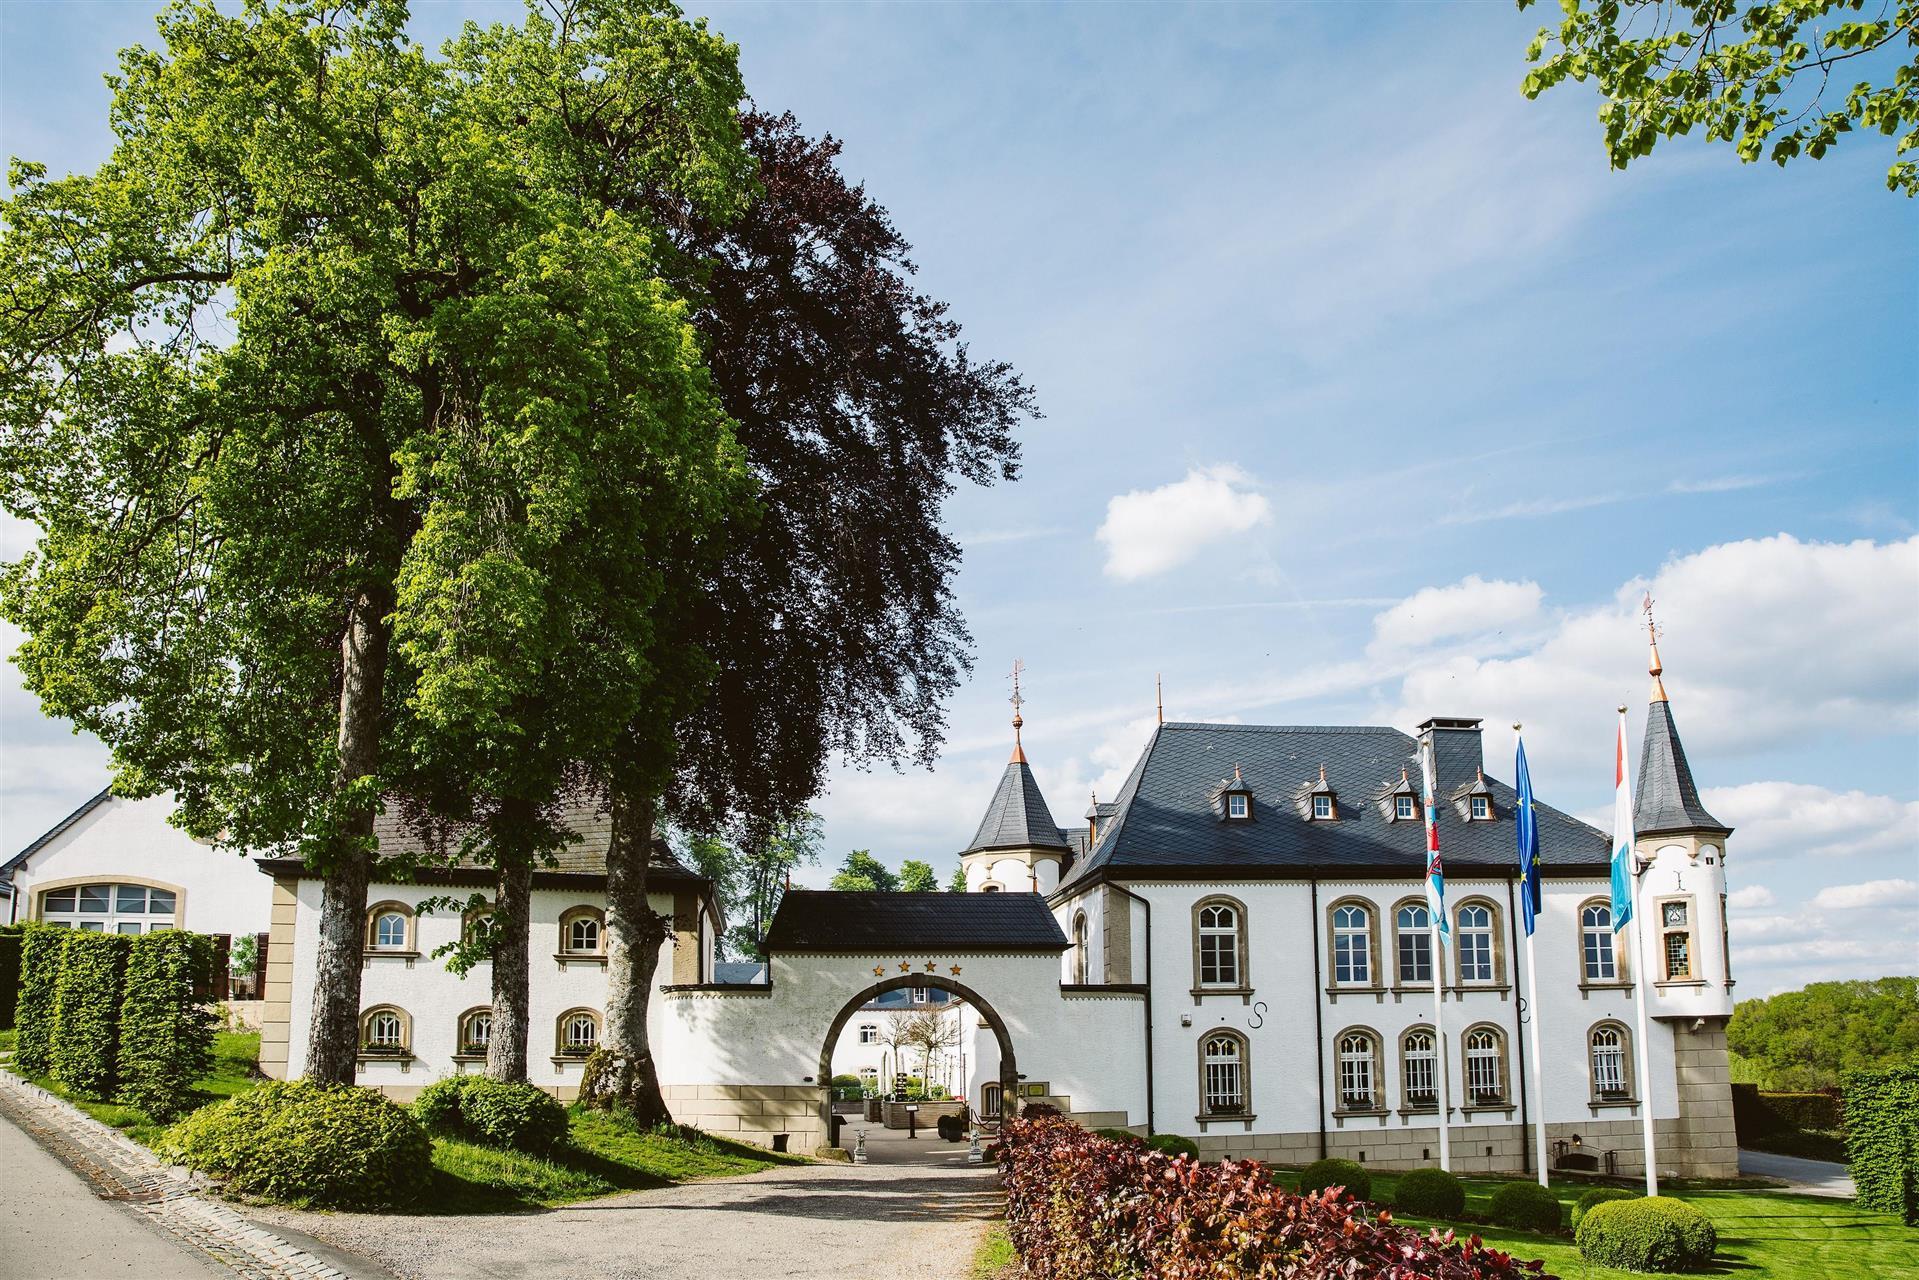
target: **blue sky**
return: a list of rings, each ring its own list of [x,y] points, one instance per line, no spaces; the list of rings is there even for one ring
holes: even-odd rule
[[[1919,258],[1914,205],[1883,190],[1889,145],[1857,138],[1819,164],[1740,166],[1726,149],[1676,143],[1624,173],[1608,171],[1590,93],[1575,88],[1529,103],[1516,90],[1538,14],[1490,3],[1260,6],[716,5],[701,10],[738,43],[754,97],[844,141],[844,160],[913,240],[924,288],[951,303],[977,353],[1010,360],[1037,386],[1047,417],[1026,431],[1023,481],[955,497],[949,525],[967,548],[959,595],[976,637],[979,673],[953,700],[950,745],[933,773],[841,772],[820,804],[832,859],[854,846],[949,866],[970,836],[1009,747],[1005,668],[1026,660],[1026,746],[1059,820],[1077,819],[1092,788],[1111,797],[1150,725],[1156,671],[1173,718],[1413,724],[1430,714],[1485,716],[1492,772],[1510,776],[1511,721],[1524,719],[1541,798],[1603,821],[1609,805],[1611,707],[1630,703],[1636,742],[1647,682],[1633,607],[1647,586],[1658,600],[1673,708],[1711,805],[1727,821],[1742,994],[1822,978],[1919,969],[1919,419],[1911,350]],[[148,3],[0,5],[0,149],[67,169],[94,165],[109,146],[101,77],[117,47],[150,37]],[[10,675],[0,699],[0,837],[14,850],[102,783],[103,751],[42,720]],[[435,42],[467,16],[513,18],[514,4],[416,5],[419,34]]]

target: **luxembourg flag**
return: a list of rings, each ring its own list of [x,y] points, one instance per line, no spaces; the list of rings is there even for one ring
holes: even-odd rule
[[[1429,739],[1424,745],[1421,756],[1425,804],[1425,823],[1428,863],[1426,878],[1426,896],[1431,918],[1437,922],[1442,945],[1450,938],[1450,925],[1444,905],[1444,877],[1439,845],[1437,797],[1432,743]],[[1435,956],[1435,973],[1439,967]]]
[[[1615,933],[1623,929],[1633,918],[1633,800],[1630,792],[1626,737],[1626,714],[1622,706],[1619,716],[1616,747],[1614,830],[1610,867],[1610,887],[1612,923]]]

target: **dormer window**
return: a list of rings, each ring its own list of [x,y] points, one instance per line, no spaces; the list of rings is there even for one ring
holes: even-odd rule
[[[1474,795],[1469,797],[1470,818],[1475,821],[1488,820],[1492,817],[1490,797],[1480,795]]]
[[[1240,767],[1236,763],[1232,778],[1220,784],[1215,794],[1218,811],[1229,821],[1249,821],[1252,817],[1252,793],[1242,774]]]
[[[1250,799],[1248,795],[1242,792],[1232,792],[1227,794],[1227,814],[1230,819],[1244,819],[1248,817],[1250,812]]]
[[[1335,816],[1334,797],[1329,794],[1315,794],[1312,798],[1312,815],[1315,820],[1330,820]]]
[[[1327,781],[1325,767],[1321,764],[1317,783],[1310,788],[1308,813],[1312,821],[1328,821],[1337,819],[1337,803],[1336,794]]]
[[[1400,795],[1395,797],[1395,820],[1410,820],[1417,817],[1417,806],[1415,797],[1408,795]]]

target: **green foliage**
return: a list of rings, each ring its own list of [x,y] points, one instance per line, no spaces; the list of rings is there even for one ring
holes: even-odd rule
[[[852,850],[846,857],[839,872],[835,874],[830,883],[830,888],[836,891],[857,892],[895,892],[901,888],[896,875],[867,850]]]
[[[117,934],[74,931],[65,948],[55,1001],[54,1022],[49,1054],[51,1074],[76,1092],[89,1097],[103,1099],[113,1097],[118,1080],[119,1024],[123,975],[131,939]]]
[[[1738,1002],[1727,1029],[1727,1045],[1763,1089],[1809,1091],[1836,1087],[1846,1071],[1889,1069],[1919,1054],[1919,977],[1886,977],[1879,980],[1813,983],[1801,990]],[[1835,1128],[1836,1124],[1804,1123],[1801,1128]]]
[[[1857,1192],[1857,1202],[1861,1207],[1900,1215],[1907,1226],[1919,1226],[1919,1058],[1890,1070],[1852,1073],[1845,1080],[1848,1161]]]
[[[1392,1198],[1392,1208],[1415,1216],[1443,1218],[1455,1218],[1465,1209],[1465,1189],[1460,1180],[1449,1172],[1435,1168],[1415,1169],[1399,1176]]]
[[[1191,1139],[1175,1134],[1154,1134],[1145,1139],[1146,1145],[1152,1149],[1174,1157],[1183,1156],[1197,1160],[1199,1155],[1197,1145]],[[1356,1193],[1356,1198],[1364,1198],[1364,1194]]]
[[[1518,1229],[1545,1232],[1557,1231],[1562,1222],[1562,1208],[1558,1199],[1551,1191],[1535,1182],[1511,1182],[1500,1187],[1491,1197],[1490,1216],[1495,1224]]]
[[[23,932],[20,925],[0,926],[0,1031],[14,1029],[21,976]]]
[[[312,1207],[387,1208],[409,1205],[421,1197],[431,1178],[432,1143],[425,1130],[407,1111],[370,1089],[299,1081],[269,1082],[251,1091],[196,1112],[167,1132],[158,1147],[168,1157],[226,1180],[231,1189],[276,1202]]]
[[[1141,1137],[1127,1129],[1106,1127],[1092,1130],[1096,1135],[1113,1141],[1124,1142],[1137,1142],[1144,1141]]]
[[[899,889],[903,892],[936,892],[939,887],[936,875],[930,864],[919,860],[909,859],[902,862],[898,882]]]
[[[158,1119],[170,1119],[190,1107],[194,1084],[211,1065],[216,1017],[199,998],[209,989],[214,963],[214,940],[205,935],[176,931],[131,937],[124,971],[123,1000],[119,1017],[118,1098]]]
[[[1593,1263],[1635,1271],[1674,1272],[1696,1268],[1710,1260],[1717,1246],[1717,1232],[1710,1219],[1692,1204],[1671,1197],[1657,1196],[1608,1201],[1591,1206],[1581,1219],[1574,1236],[1581,1255]]]
[[[1364,1167],[1350,1160],[1330,1158],[1316,1161],[1307,1165],[1301,1174],[1298,1188],[1301,1194],[1316,1192],[1332,1186],[1344,1187],[1348,1195],[1355,1200],[1368,1200],[1371,1194],[1371,1177]]]
[[[810,810],[803,810],[796,818],[774,824],[769,835],[734,846],[713,837],[685,836],[680,849],[687,862],[713,882],[727,913],[727,928],[720,941],[726,957],[737,959],[765,959],[760,944],[783,895],[787,878],[796,867],[817,864],[823,835],[822,819]]]
[[[1751,1084],[1734,1084],[1732,1088],[1735,1126],[1742,1141],[1776,1132],[1795,1129],[1829,1131],[1841,1130],[1844,1126],[1844,1111],[1841,1098],[1833,1093],[1774,1092],[1762,1090]]]
[[[966,873],[963,865],[956,868],[947,886],[948,892],[962,893],[967,891]]]
[[[1584,1217],[1595,1205],[1611,1201],[1641,1198],[1642,1193],[1624,1188],[1614,1187],[1597,1187],[1582,1193],[1574,1203],[1571,1214],[1571,1225],[1576,1229]]]
[[[252,933],[243,933],[233,938],[229,954],[229,973],[241,977],[250,977],[255,974],[259,961],[259,935]]]
[[[1648,5],[1621,5],[1612,0],[1561,0],[1562,18],[1557,30],[1541,28],[1525,55],[1537,67],[1524,78],[1521,89],[1530,98],[1567,80],[1596,82],[1607,150],[1615,168],[1650,153],[1657,142],[1700,130],[1709,141],[1730,143],[1745,163],[1768,157],[1780,166],[1803,154],[1818,160],[1856,127],[1897,138],[1893,155],[1904,158],[1919,142],[1919,2],[1899,0],[1863,20],[1847,20],[1863,0],[1766,0],[1740,5],[1731,0],[1670,0]],[[1919,195],[1919,163],[1896,157],[1887,174],[1887,189]],[[1847,63],[1859,57],[1862,71],[1890,72],[1878,85],[1869,79],[1842,80]],[[1844,101],[1827,104],[1828,87]],[[1522,10],[1534,0],[1517,0]]]
[[[444,1078],[427,1087],[413,1105],[413,1115],[431,1132],[536,1154],[546,1154],[568,1138],[567,1110],[544,1090],[525,1082],[509,1082],[475,1074]]]
[[[20,988],[16,1014],[18,1035],[15,1066],[26,1074],[45,1074],[52,1068],[50,1055],[58,982],[66,944],[73,931],[40,923],[28,923],[22,927],[22,963]]]

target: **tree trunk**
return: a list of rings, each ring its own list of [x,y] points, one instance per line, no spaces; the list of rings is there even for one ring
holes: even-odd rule
[[[356,1078],[367,892],[374,859],[371,837],[377,802],[370,798],[355,802],[338,820],[338,830],[326,861],[313,998],[304,1072],[308,1078],[327,1084],[353,1084]],[[354,601],[342,641],[342,680],[339,704],[338,765],[333,791],[336,800],[376,770],[389,636],[390,592],[371,587],[362,589]]]
[[[661,945],[668,936],[668,919],[653,911],[647,903],[647,882],[651,851],[654,805],[652,796],[633,796],[616,781],[611,794],[611,832],[607,856],[609,948],[604,1032],[601,1047],[582,1082],[581,1097],[590,1107],[618,1106],[628,1111],[643,1129],[670,1122],[650,1048],[647,1025],[650,996]]]
[[[524,1082],[528,1077],[531,866],[516,855],[508,855],[508,862],[500,868],[492,931],[492,1017],[485,1073],[496,1079]]]

